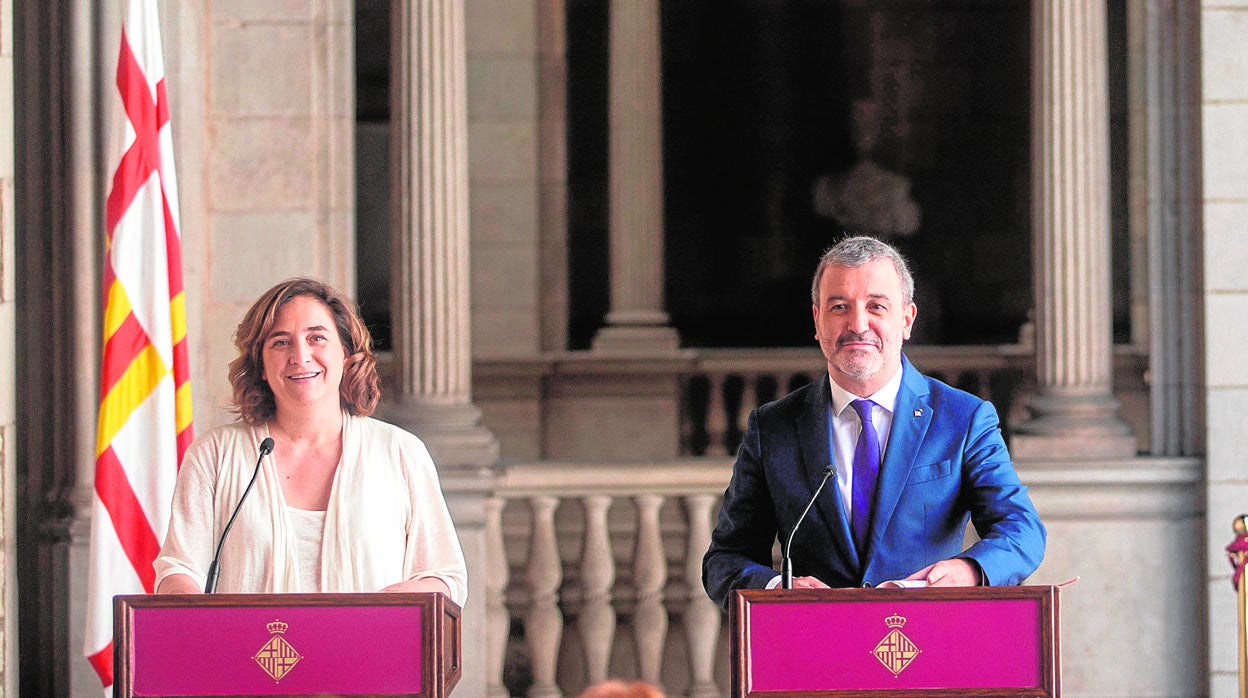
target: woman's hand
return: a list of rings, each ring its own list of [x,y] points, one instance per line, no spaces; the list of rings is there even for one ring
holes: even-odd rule
[[[156,590],[157,594],[193,594],[202,593],[203,589],[197,585],[193,579],[188,575],[182,574],[176,574],[165,578],[161,581]]]
[[[381,592],[439,592],[450,598],[451,594],[449,587],[442,579],[430,576],[407,580],[384,587]]]

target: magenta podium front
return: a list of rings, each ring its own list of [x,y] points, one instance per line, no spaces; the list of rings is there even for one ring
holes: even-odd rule
[[[912,698],[945,696],[1060,697],[1058,589],[1050,585],[945,589],[860,589],[735,591],[730,610],[732,697],[826,696]]]
[[[377,593],[373,594],[271,594],[137,595],[114,597],[114,693],[118,696],[192,696],[343,695],[445,697],[461,676],[460,607],[440,593]]]

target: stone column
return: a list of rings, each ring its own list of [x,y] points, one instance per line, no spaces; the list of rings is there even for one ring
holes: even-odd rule
[[[1205,443],[1206,378],[1203,359],[1205,270],[1204,265],[1204,235],[1200,207],[1202,194],[1200,143],[1190,135],[1199,132],[1201,70],[1199,2],[1152,1],[1128,4],[1129,38],[1137,48],[1128,52],[1134,63],[1129,82],[1134,104],[1130,121],[1132,138],[1132,238],[1144,238],[1143,251],[1132,258],[1131,269],[1142,269],[1145,297],[1142,301],[1145,332],[1137,332],[1133,315],[1133,335],[1149,346],[1150,426],[1150,451],[1153,455],[1182,456],[1207,453]]]
[[[1117,416],[1118,404],[1112,394],[1112,337],[1110,243],[1106,8],[1102,0],[1037,0],[1032,4],[1033,78],[1032,82],[1033,260],[1036,307],[1037,394],[1027,405],[1033,417],[1019,427],[1011,446],[1017,458],[1097,458],[1133,456],[1137,445],[1128,425]]]
[[[663,307],[664,264],[663,198],[660,79],[659,12],[658,0],[612,0],[610,9],[609,130],[610,310],[593,344],[596,352],[676,350],[680,340]]]
[[[564,351],[568,345],[569,294],[568,275],[568,228],[567,97],[566,0],[539,0],[537,7],[538,36],[538,136],[539,220],[538,224],[540,287],[540,346],[543,351]]]
[[[0,560],[4,561],[0,582],[0,643],[4,669],[0,671],[0,687],[6,695],[17,696],[19,682],[16,517],[17,485],[15,436],[16,432],[17,394],[15,369],[16,337],[16,235],[14,215],[15,193],[15,117],[14,56],[12,46],[14,17],[12,3],[0,5],[0,77],[0,148],[0,477],[4,478],[0,490]]]
[[[490,466],[496,461],[499,447],[493,435],[480,424],[480,411],[471,403],[466,81],[463,5],[449,0],[396,1],[392,3],[393,41],[391,156],[392,166],[391,300],[397,395],[386,395],[387,415],[424,439],[440,466]]]
[[[385,419],[409,429],[424,440],[440,469],[442,485],[468,565],[469,597],[462,616],[462,646],[467,653],[486,646],[486,570],[485,501],[491,481],[489,467],[497,461],[499,446],[493,434],[481,424],[481,416],[471,399],[466,61],[464,13],[461,0],[394,0],[391,4],[392,40],[391,107],[391,306],[395,364],[394,387],[384,399]],[[464,695],[486,695],[485,672],[466,671],[457,688]]]
[[[86,631],[91,518],[94,489],[97,413],[99,405],[102,320],[100,309],[102,255],[105,226],[100,212],[108,186],[97,176],[108,139],[97,107],[104,98],[115,93],[116,55],[124,6],[112,1],[73,0],[69,5],[69,34],[71,41],[67,112],[71,125],[64,136],[70,141],[69,193],[65,214],[71,232],[73,279],[66,284],[74,300],[73,329],[78,377],[68,388],[72,393],[73,450],[76,474],[73,495],[74,518],[69,531],[69,629],[67,656],[74,658],[69,667],[69,687],[72,696],[99,695],[100,679],[88,662],[79,660]]]

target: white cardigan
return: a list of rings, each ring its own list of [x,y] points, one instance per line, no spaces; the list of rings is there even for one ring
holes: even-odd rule
[[[335,474],[327,507],[321,553],[321,589],[301,588],[297,571],[296,546],[273,456],[264,457],[252,491],[244,503],[223,545],[217,591],[245,593],[298,592],[371,592],[408,579],[436,577],[447,583],[453,600],[462,606],[467,596],[466,563],[440,487],[435,465],[419,438],[393,425],[344,413],[341,461]],[[196,440],[188,449],[176,482],[168,533],[155,565],[156,583],[171,575],[186,574],[202,587],[219,537],[254,471],[260,443],[268,434],[268,429],[237,423],[215,428]]]

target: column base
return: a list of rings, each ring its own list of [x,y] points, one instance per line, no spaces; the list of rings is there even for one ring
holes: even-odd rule
[[[1051,395],[1034,396],[1027,404],[1033,418],[1015,428],[1010,443],[1010,451],[1015,459],[1096,459],[1134,457],[1138,451],[1137,441],[1128,424],[1117,416],[1118,400],[1105,395],[1083,396]]]
[[[485,499],[492,491],[495,475],[484,468],[453,467],[449,469],[440,467],[440,482],[464,555],[468,573],[468,599],[461,616],[462,647],[466,653],[487,646],[486,612],[484,602],[487,597],[486,583],[488,558],[485,527]],[[487,696],[487,674],[482,671],[469,671],[463,673],[456,687],[465,696]]]
[[[595,352],[615,354],[641,354],[674,353],[680,349],[680,340],[678,332],[669,326],[610,325],[601,329],[594,338],[592,347]]]
[[[85,489],[80,485],[74,495],[75,513],[70,529],[69,556],[68,562],[70,571],[69,590],[69,655],[81,661],[70,661],[69,694],[75,698],[98,697],[102,689],[99,678],[90,664],[82,658],[87,618],[87,602],[89,594],[90,547],[92,506],[92,488]]]
[[[497,463],[499,456],[499,444],[492,432],[481,423],[481,411],[470,403],[442,404],[429,401],[416,401],[410,400],[382,406],[378,417],[412,432],[424,442],[440,471],[447,468],[489,468]]]

